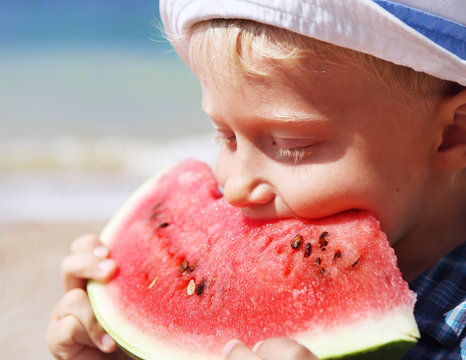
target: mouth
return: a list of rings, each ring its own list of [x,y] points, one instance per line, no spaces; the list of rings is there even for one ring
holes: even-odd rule
[[[368,210],[356,208],[352,208],[334,212],[323,213],[316,216],[306,216],[301,215],[289,208],[280,210],[280,211],[274,206],[270,206],[271,204],[266,205],[255,205],[241,208],[242,213],[245,217],[257,220],[270,220],[287,219],[291,218],[298,219],[316,220],[331,217],[337,216],[343,214],[359,212],[367,212]]]
[[[274,220],[282,218],[296,217],[291,214],[285,214],[278,212],[275,206],[271,206],[269,205],[254,205],[240,208],[242,212],[245,217],[260,220],[265,220],[267,219]]]

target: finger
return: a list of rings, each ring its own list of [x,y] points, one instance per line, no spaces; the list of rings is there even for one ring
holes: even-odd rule
[[[63,284],[65,292],[75,288],[79,288],[84,289],[86,284],[86,280],[89,279],[105,282],[111,279],[116,271],[116,264],[114,260],[110,259],[103,259],[95,256],[95,255],[87,253],[76,253],[68,256],[63,260],[61,270],[62,272]]]
[[[81,322],[74,316],[68,315],[51,325],[47,333],[47,344],[51,353],[58,359],[70,359],[77,360],[102,359],[106,358],[103,353],[110,353],[114,351],[117,346],[113,343],[108,342],[105,347],[100,345],[98,349],[95,344],[88,344],[88,341],[83,342],[82,340],[84,336],[82,335],[85,331]]]
[[[254,351],[260,358],[268,360],[318,360],[318,358],[314,355],[308,349],[297,342],[291,339],[285,338],[271,338],[265,340],[254,346]]]
[[[230,360],[260,360],[260,358],[255,354],[244,344],[240,341],[235,339],[228,342],[225,346],[223,350],[224,355],[225,359]]]
[[[52,321],[47,333],[47,344],[51,353],[58,359],[65,359],[74,357],[86,347],[91,346],[95,348],[95,346],[91,344],[90,338],[83,339],[82,333],[86,333],[84,327],[80,321],[74,316],[69,315],[60,318],[60,319]]]
[[[59,304],[54,314],[55,325],[55,329],[64,329],[60,334],[56,334],[56,338],[60,340],[59,343],[63,345],[69,346],[76,343],[92,347],[97,347],[103,351],[113,351],[116,346],[115,342],[108,336],[102,327],[97,321],[93,312],[86,291],[79,289],[74,289],[65,294]]]
[[[105,248],[104,244],[101,241],[96,235],[91,234],[87,234],[77,238],[72,242],[71,247],[71,251],[74,253],[91,252],[96,248],[101,246]]]
[[[58,322],[53,322],[47,333],[47,344],[51,353],[56,359],[63,360],[87,360],[91,359],[96,360],[100,360],[109,359],[105,353],[93,346],[88,346],[79,342],[80,335],[76,335],[83,332],[83,326],[78,319],[70,315],[63,318]]]

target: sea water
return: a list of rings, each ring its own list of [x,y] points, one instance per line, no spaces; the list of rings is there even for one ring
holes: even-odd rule
[[[34,4],[25,0],[2,0],[0,7],[0,223],[32,221],[48,222],[67,221],[105,221],[141,182],[159,169],[187,157],[194,157],[213,164],[217,150],[211,143],[212,126],[200,107],[201,96],[198,81],[157,32],[158,14],[156,1],[137,1],[112,0],[69,2],[51,0]]]

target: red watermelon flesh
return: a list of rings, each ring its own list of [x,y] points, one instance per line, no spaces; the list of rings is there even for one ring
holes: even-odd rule
[[[109,333],[129,352],[141,359],[168,359],[203,358],[219,358],[224,343],[233,338],[239,338],[250,346],[267,337],[286,336],[298,339],[321,357],[332,358],[348,356],[398,344],[411,345],[418,334],[412,313],[415,298],[398,269],[394,252],[372,214],[360,211],[353,211],[318,220],[295,219],[255,220],[242,215],[241,210],[228,204],[219,189],[210,168],[202,163],[192,160],[182,163],[165,174],[146,183],[126,204],[102,234],[102,238],[109,246],[119,269],[117,276],[107,285],[92,284],[89,288],[89,295],[97,316]]]

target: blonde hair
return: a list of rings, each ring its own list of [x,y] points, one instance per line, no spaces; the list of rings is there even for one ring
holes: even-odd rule
[[[232,60],[237,67],[250,76],[267,76],[272,68],[278,64],[284,65],[287,60],[292,60],[294,65],[305,67],[306,61],[311,58],[321,60],[336,65],[345,64],[361,70],[372,80],[381,82],[392,93],[402,101],[408,95],[419,95],[422,106],[426,106],[425,101],[432,105],[439,96],[461,91],[462,86],[453,82],[442,80],[424,73],[377,58],[373,56],[300,35],[296,33],[268,25],[248,20],[236,19],[215,19],[197,23],[191,30],[190,55],[191,67],[199,74],[215,67],[216,57]]]

